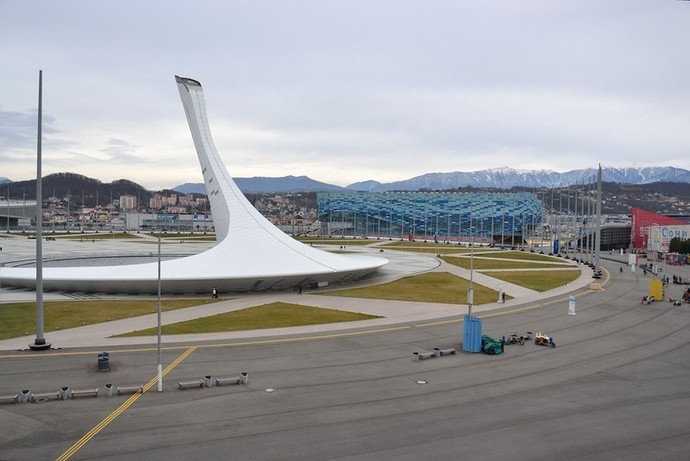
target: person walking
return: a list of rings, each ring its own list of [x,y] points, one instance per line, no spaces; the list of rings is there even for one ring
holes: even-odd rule
[[[214,286],[212,293],[212,298],[218,298],[217,290]]]

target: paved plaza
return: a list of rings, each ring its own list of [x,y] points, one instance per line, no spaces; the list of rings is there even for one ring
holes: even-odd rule
[[[151,339],[133,338],[118,344],[109,335],[132,327],[123,321],[61,332],[47,332],[45,337],[60,349],[40,353],[24,351],[28,338],[0,342],[0,394],[53,391],[62,388],[100,388],[99,396],[37,403],[0,403],[0,459],[107,459],[111,460],[228,459],[277,460],[417,460],[421,459],[608,460],[687,459],[690,454],[690,358],[690,305],[675,307],[667,301],[642,306],[639,298],[648,291],[650,275],[632,271],[607,254],[600,289],[591,289],[590,270],[569,286],[539,294],[474,274],[476,283],[501,285],[514,299],[475,308],[486,334],[496,338],[513,332],[542,331],[555,337],[556,349],[529,344],[508,346],[499,357],[462,352],[463,317],[467,306],[341,298],[289,293],[249,294],[222,301],[214,309],[225,311],[279,300],[384,315],[384,319],[349,324],[163,339],[163,392],[155,392],[157,349]],[[376,252],[392,261],[372,283],[431,270],[449,270],[465,276],[461,269],[447,266],[427,255],[351,246],[351,251]],[[246,371],[248,383],[179,390],[179,383],[207,377],[233,377]],[[101,252],[119,254],[141,251],[142,243],[112,242],[100,248]],[[144,394],[105,396],[104,384],[145,387]],[[414,362],[412,353],[429,351],[455,348],[458,353]],[[14,259],[21,250],[3,238],[0,264]],[[1,288],[1,301],[30,298],[34,293]],[[110,356],[110,371],[97,372],[97,353],[106,349]],[[164,251],[177,254],[198,251],[185,244],[166,244]],[[55,241],[55,255],[77,251],[80,245]],[[668,275],[690,276],[685,267],[662,267]],[[677,297],[687,287],[670,285],[666,295]],[[75,294],[52,293],[45,299],[68,299]],[[576,298],[576,315],[568,315],[570,296]],[[198,316],[219,312],[190,308]],[[27,252],[30,242],[16,242]],[[138,319],[142,329],[152,320]]]

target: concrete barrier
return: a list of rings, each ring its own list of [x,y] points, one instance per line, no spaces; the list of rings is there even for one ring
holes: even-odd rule
[[[0,403],[18,403],[19,399],[19,394],[15,394],[13,395],[6,395],[0,396]]]
[[[37,402],[41,402],[49,400],[57,400],[61,397],[60,396],[59,392],[47,392],[43,393],[33,393],[31,397],[31,402],[35,403]]]
[[[418,361],[435,357],[435,353],[433,352],[423,353],[417,352],[413,352],[413,361]]]
[[[143,393],[143,386],[141,385],[135,385],[131,386],[118,386],[117,391],[118,395],[129,394]]]
[[[248,384],[248,372],[241,372],[239,376],[233,377],[218,377],[214,378],[215,385],[219,386],[233,384]]]
[[[75,389],[71,391],[71,394],[72,398],[83,397],[98,397],[99,389],[97,388],[83,388],[81,389]]]
[[[434,348],[434,350],[437,355],[437,357],[441,357],[449,355],[452,355],[456,353],[456,349],[454,348],[441,349],[439,348]]]
[[[178,389],[181,390],[192,388],[199,388],[204,387],[204,381],[200,379],[196,380],[182,381],[178,381]]]

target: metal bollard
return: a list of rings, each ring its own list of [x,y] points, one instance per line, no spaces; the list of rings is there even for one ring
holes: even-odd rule
[[[67,400],[71,398],[72,397],[72,393],[71,389],[67,386],[62,386],[58,392],[58,396],[59,400]]]
[[[26,403],[30,401],[32,396],[32,394],[30,390],[21,390],[19,396],[19,401],[22,403]]]

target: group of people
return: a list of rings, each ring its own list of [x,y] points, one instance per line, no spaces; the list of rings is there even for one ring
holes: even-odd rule
[[[686,279],[683,279],[682,277],[674,275],[672,276],[672,280],[673,284],[681,284],[686,285],[690,284],[690,280]]]

